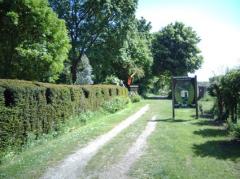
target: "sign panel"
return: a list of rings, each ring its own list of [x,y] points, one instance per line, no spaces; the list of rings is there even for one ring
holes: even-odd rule
[[[197,78],[196,76],[193,78],[185,76],[181,76],[179,77],[173,77],[172,80],[172,95],[173,113],[173,117],[175,117],[174,107],[175,108],[196,108],[196,117],[198,116],[197,98]]]

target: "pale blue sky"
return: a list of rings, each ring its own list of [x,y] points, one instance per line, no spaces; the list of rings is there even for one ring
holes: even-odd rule
[[[199,80],[204,81],[208,80],[209,77],[224,73],[227,67],[232,68],[235,66],[240,65],[240,0],[139,0],[137,12],[137,17],[143,17],[152,23],[152,31],[154,32],[159,30],[171,22],[180,21],[191,27],[195,30],[202,40],[199,45],[199,47],[202,51],[202,55],[204,56],[204,63],[201,69],[196,72]]]

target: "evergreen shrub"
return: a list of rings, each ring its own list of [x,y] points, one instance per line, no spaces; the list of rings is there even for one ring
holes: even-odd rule
[[[8,80],[0,79],[0,151],[3,151],[7,148],[17,148],[21,146],[26,142],[29,132],[38,138],[43,134],[45,134],[59,130],[62,125],[73,117],[77,116],[86,111],[94,111],[101,107],[103,103],[117,97],[127,97],[128,93],[127,89],[119,86],[109,85],[60,85],[45,83],[16,80]]]

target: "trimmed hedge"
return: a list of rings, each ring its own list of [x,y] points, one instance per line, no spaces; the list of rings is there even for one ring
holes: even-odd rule
[[[42,134],[58,130],[61,125],[67,120],[70,120],[71,116],[76,116],[80,113],[87,110],[93,111],[99,108],[103,102],[117,96],[128,96],[128,92],[126,88],[110,85],[85,85],[81,86],[71,85],[60,85],[44,83],[15,80],[6,80],[0,79],[0,151],[2,151],[8,147],[18,147],[22,145],[26,142],[28,133],[34,133],[37,137]]]

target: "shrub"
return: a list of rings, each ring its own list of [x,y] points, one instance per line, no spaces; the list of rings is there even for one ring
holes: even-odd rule
[[[215,100],[215,98],[208,95],[206,95],[198,101],[200,114],[201,114],[201,117],[214,118],[214,115],[217,115],[217,111],[216,111],[217,109],[215,103],[216,98]]]
[[[233,136],[238,139],[240,139],[240,124],[238,123],[239,124],[235,124],[234,127],[233,132]]]
[[[235,123],[237,124],[233,123],[229,118],[227,121],[227,130],[229,131],[230,135],[231,135],[235,138],[238,139],[240,139],[240,123]]]
[[[106,84],[110,84],[119,85],[121,80],[117,77],[113,75],[109,75],[111,76],[107,76],[104,83]]]
[[[8,147],[19,147],[26,143],[29,133],[37,138],[39,138],[42,134],[46,134],[60,129],[62,125],[69,121],[73,117],[78,115],[85,111],[95,111],[105,102],[117,96],[128,96],[128,92],[126,88],[110,85],[85,85],[81,86],[73,85],[60,85],[44,83],[15,80],[0,80],[0,151],[4,150]]]
[[[137,94],[133,93],[129,95],[130,99],[132,103],[140,102],[141,100],[141,96]]]
[[[129,102],[129,98],[127,97],[116,97],[114,98],[109,101],[105,102],[102,104],[102,108],[106,111],[110,113],[114,113],[124,108]]]

